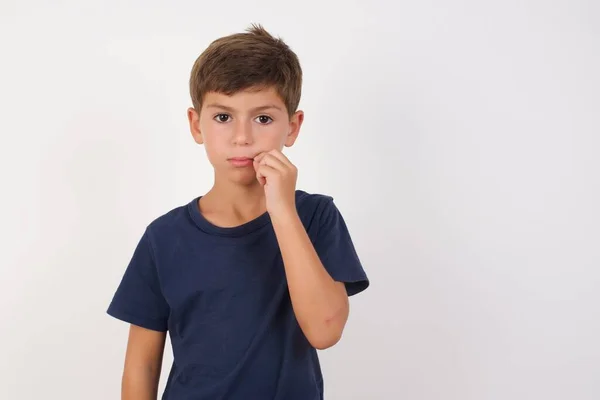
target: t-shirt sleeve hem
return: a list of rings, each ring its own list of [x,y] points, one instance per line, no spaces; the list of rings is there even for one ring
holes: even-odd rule
[[[369,287],[370,283],[368,279],[363,279],[361,280],[349,282],[344,282],[345,284],[347,293],[349,297],[360,293],[367,289]]]
[[[346,276],[343,276],[333,273],[332,277],[336,282],[340,282],[345,284],[346,289],[348,296],[352,296],[360,293],[367,289],[370,285],[370,281],[364,273],[360,274],[342,274]]]
[[[138,326],[148,329],[161,332],[167,332],[167,324],[161,321],[153,319],[137,316],[129,313],[121,309],[111,305],[107,310],[107,314],[119,320]]]

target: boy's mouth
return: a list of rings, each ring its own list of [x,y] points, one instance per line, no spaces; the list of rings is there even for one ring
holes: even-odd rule
[[[233,157],[228,159],[229,162],[235,167],[245,167],[253,165],[253,163],[254,159],[250,157]]]

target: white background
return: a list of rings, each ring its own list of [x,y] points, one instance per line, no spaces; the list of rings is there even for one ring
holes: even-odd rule
[[[238,1],[234,2],[8,1],[0,2],[0,173],[2,191],[0,213],[0,306],[1,316],[0,399],[118,399],[128,326],[104,314],[141,232],[152,219],[210,189],[212,173],[202,148],[194,143],[187,128],[186,109],[190,104],[187,84],[192,63],[204,48],[217,37],[242,31],[255,21],[287,42],[301,59],[306,79],[301,107],[307,114],[298,144],[287,153],[300,169],[299,188],[333,195],[344,215],[373,286],[352,300],[350,319],[342,343],[322,353],[327,399],[485,400],[490,399],[600,399],[600,4],[596,1],[354,1],[334,2]],[[172,356],[168,349],[161,388]]]

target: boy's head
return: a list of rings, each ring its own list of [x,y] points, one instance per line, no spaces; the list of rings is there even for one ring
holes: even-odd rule
[[[252,158],[262,152],[293,145],[299,132],[304,116],[297,108],[301,97],[302,71],[297,56],[281,39],[275,38],[259,25],[254,25],[247,32],[235,34],[215,40],[198,58],[193,66],[190,81],[190,90],[193,106],[187,110],[191,132],[197,143],[204,144],[209,159],[217,175],[244,184],[255,183],[255,174],[252,164],[240,165],[239,158]]]

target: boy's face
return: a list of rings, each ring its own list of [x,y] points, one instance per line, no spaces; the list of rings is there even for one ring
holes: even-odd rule
[[[297,138],[304,116],[302,111],[297,111],[290,119],[285,105],[274,88],[258,90],[249,90],[238,92],[231,96],[215,92],[206,93],[203,99],[203,104],[199,114],[192,108],[187,109],[191,132],[196,142],[205,146],[208,158],[215,169],[216,175],[243,185],[256,183],[256,173],[253,167],[252,159],[261,153],[276,149],[281,150],[285,146],[292,146]]]

